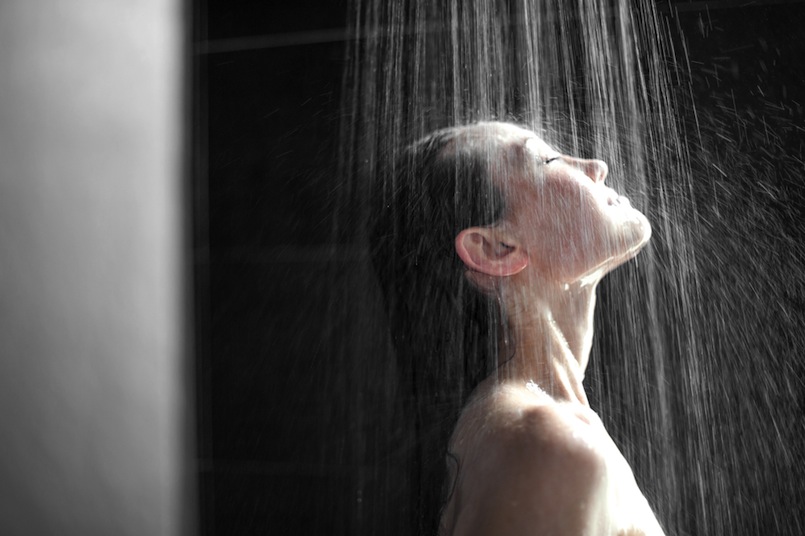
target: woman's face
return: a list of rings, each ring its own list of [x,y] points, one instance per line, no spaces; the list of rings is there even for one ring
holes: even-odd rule
[[[522,166],[520,172],[511,169],[500,185],[508,202],[508,211],[503,223],[513,232],[528,255],[530,269],[551,280],[568,283],[591,277],[600,276],[631,258],[647,243],[651,234],[650,224],[643,214],[631,206],[628,200],[606,185],[607,165],[601,160],[584,160],[561,154],[531,132],[517,129],[525,135],[515,142],[522,148]]]

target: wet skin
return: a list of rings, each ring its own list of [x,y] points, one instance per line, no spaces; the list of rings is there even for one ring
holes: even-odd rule
[[[474,400],[465,410],[453,435],[450,448],[459,461],[452,494],[442,518],[442,535],[660,535],[663,531],[636,483],[632,471],[594,412],[583,405],[558,401],[546,394],[536,394],[515,380],[481,387]]]
[[[506,160],[495,179],[506,195],[508,207],[504,218],[493,226],[466,229],[456,237],[456,252],[466,265],[466,276],[480,291],[495,295],[503,305],[508,321],[501,338],[501,355],[507,356],[493,376],[480,383],[462,414],[448,446],[459,462],[452,475],[453,492],[443,512],[440,535],[659,535],[664,534],[639,488],[629,466],[588,403],[582,382],[592,343],[596,285],[606,273],[635,256],[648,241],[652,230],[645,217],[605,184],[608,169],[603,162],[563,156],[531,132],[512,125],[493,123],[474,126],[468,135],[489,137],[488,145]]]

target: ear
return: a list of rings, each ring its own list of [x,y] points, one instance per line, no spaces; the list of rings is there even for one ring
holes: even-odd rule
[[[455,240],[455,250],[469,270],[492,276],[512,276],[522,271],[528,264],[528,258],[524,250],[515,241],[508,239],[496,229],[481,227],[473,227],[460,231]]]

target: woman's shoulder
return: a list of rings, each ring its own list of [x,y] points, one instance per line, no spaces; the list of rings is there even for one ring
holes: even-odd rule
[[[506,471],[508,466],[519,472],[557,473],[564,474],[580,472],[593,478],[604,467],[604,453],[600,450],[602,428],[593,412],[577,405],[557,402],[545,393],[526,385],[501,384],[490,389],[472,401],[461,415],[450,448],[459,458],[472,459],[478,470]]]
[[[600,422],[592,411],[580,405],[556,401],[534,384],[523,384],[502,383],[493,386],[474,397],[463,411],[458,422],[457,431],[464,427],[470,428],[474,437],[490,437],[500,440],[501,434],[514,440],[556,440],[565,441],[575,438],[584,439],[590,434],[597,433]]]
[[[519,527],[521,534],[533,529],[538,533],[548,533],[557,519],[561,519],[564,527],[586,527],[602,494],[606,471],[606,458],[598,447],[594,423],[589,420],[583,411],[554,401],[547,395],[529,392],[526,388],[499,386],[473,400],[462,415],[451,442],[451,450],[459,460],[458,478],[450,526],[485,526],[495,530],[459,531],[455,533],[501,534],[518,533],[518,531],[501,531],[500,527]],[[567,533],[583,533],[582,528]]]

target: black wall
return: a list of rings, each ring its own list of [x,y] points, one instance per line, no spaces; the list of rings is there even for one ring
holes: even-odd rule
[[[343,458],[345,449],[332,439],[344,421],[326,401],[337,388],[322,384],[333,380],[325,364],[331,357],[323,344],[328,308],[330,219],[329,210],[333,154],[338,142],[339,97],[344,59],[344,42],[319,30],[344,29],[346,8],[343,2],[206,2],[198,4],[196,24],[195,103],[196,251],[197,290],[200,508],[203,534],[346,534],[351,520],[343,514],[350,496],[351,474]]]

